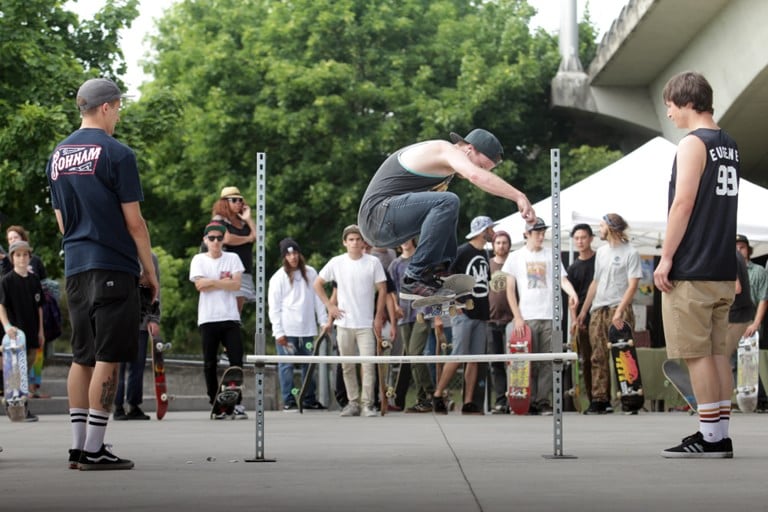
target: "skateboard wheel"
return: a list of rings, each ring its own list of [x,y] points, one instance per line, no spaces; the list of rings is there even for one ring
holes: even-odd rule
[[[450,317],[456,316],[457,312],[458,311],[456,306],[455,305],[451,305],[448,310],[449,314]]]
[[[292,388],[291,391],[291,395],[296,396],[298,395],[299,391],[300,390],[296,388]]]
[[[417,322],[420,323],[424,323],[425,321],[424,313],[423,312],[419,312],[418,314],[417,312]]]
[[[159,342],[155,344],[155,347],[157,351],[163,351],[164,345],[162,342]]]
[[[638,390],[637,393],[639,396],[643,396],[644,393],[642,388]]]
[[[162,393],[160,396],[160,400],[163,402],[167,402],[168,400],[168,395],[166,393]]]
[[[634,341],[635,340],[631,339],[626,342],[629,347],[633,347],[634,345]]]
[[[387,398],[392,398],[396,397],[396,395],[395,391],[391,389],[387,389],[386,393],[385,394]]]
[[[470,310],[474,309],[474,303],[473,299],[470,298],[465,301],[465,309]]]
[[[389,340],[382,340],[381,345],[383,349],[387,349],[391,347],[391,344]]]
[[[616,395],[618,399],[619,397],[619,400],[622,396],[621,392],[617,392]]]
[[[606,342],[606,346],[608,350],[612,349],[612,343],[608,342],[607,344]]]

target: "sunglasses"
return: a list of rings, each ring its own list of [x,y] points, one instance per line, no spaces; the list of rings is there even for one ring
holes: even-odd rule
[[[219,236],[207,236],[207,239],[212,242],[214,241],[218,241],[219,242],[223,241],[224,237],[223,235]]]
[[[226,199],[231,203],[243,203],[244,201],[244,199],[239,197],[230,197]]]

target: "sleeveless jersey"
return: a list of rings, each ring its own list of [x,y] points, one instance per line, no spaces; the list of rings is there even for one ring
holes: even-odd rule
[[[400,161],[400,155],[414,145],[400,149],[389,156],[379,168],[370,182],[361,202],[358,214],[358,222],[362,227],[376,225],[376,207],[388,198],[414,192],[420,192],[432,190],[444,191],[452,178],[452,175],[448,177],[421,173],[403,166]]]
[[[671,271],[669,276],[671,280],[694,280],[721,281],[736,280],[736,254],[733,248],[736,235],[740,161],[738,148],[734,140],[722,130],[698,129],[689,133],[703,140],[707,153],[706,165],[701,177],[691,217],[682,240],[674,257]],[[670,207],[675,196],[677,161],[675,157],[669,188],[668,200]]]

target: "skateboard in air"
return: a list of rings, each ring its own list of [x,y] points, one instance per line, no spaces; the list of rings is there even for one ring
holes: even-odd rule
[[[312,381],[315,370],[317,366],[317,363],[309,363],[300,388],[296,396],[296,402],[300,413],[303,413],[303,406],[304,398],[308,389],[308,385]],[[318,355],[321,346],[323,342],[328,342],[330,339],[327,332],[323,331],[317,336],[313,342],[311,342],[312,346],[307,346],[306,348],[311,351],[313,357]]]
[[[618,384],[617,397],[621,400],[623,412],[635,414],[642,408],[644,403],[644,397],[639,365],[631,328],[625,322],[623,327],[620,331],[611,325],[609,329],[609,340],[606,347],[610,350],[613,362],[614,372]]]
[[[750,337],[741,337],[738,343],[737,360],[737,376],[736,399],[739,409],[743,412],[748,413],[756,411],[758,399],[759,367],[759,335],[757,331]]]
[[[4,402],[7,415],[12,422],[22,422],[26,417],[28,394],[29,396],[26,339],[24,332],[17,329],[16,339],[11,339],[6,332],[2,340],[4,388]]]
[[[690,412],[692,414],[697,412],[697,402],[694,395],[688,371],[675,360],[667,360],[662,364],[662,369],[666,379],[665,385],[668,383],[672,385],[675,390],[681,395],[687,404]]]
[[[507,367],[508,385],[507,397],[510,410],[513,414],[520,415],[525,415],[529,413],[531,398],[531,361],[513,360],[506,363]],[[532,334],[529,326],[525,323],[523,335],[519,337],[514,328],[507,343],[507,352],[511,354],[522,353],[530,353],[532,342]]]
[[[156,402],[156,415],[158,420],[162,420],[166,413],[168,408],[170,398],[167,391],[164,361],[164,351],[171,349],[171,343],[164,343],[159,337],[155,338],[149,338],[152,345],[152,364],[154,379]]]
[[[244,375],[242,368],[235,366],[230,366],[223,373],[218,385],[216,397],[213,402],[211,413],[210,412],[211,419],[215,419],[216,416],[223,413],[234,420],[234,408],[238,402],[242,394]]]
[[[420,322],[439,316],[443,316],[447,314],[454,317],[460,309],[473,309],[474,305],[472,299],[467,297],[472,294],[476,281],[474,277],[466,274],[454,274],[445,278],[441,288],[432,296],[420,298],[413,301],[412,308],[422,310],[417,312],[417,321]]]

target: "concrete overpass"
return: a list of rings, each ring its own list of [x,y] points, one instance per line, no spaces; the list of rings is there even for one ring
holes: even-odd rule
[[[577,129],[592,143],[617,143],[626,151],[632,150],[659,134],[676,143],[685,134],[666,119],[666,110],[662,100],[662,89],[669,77],[683,70],[695,70],[704,74],[713,86],[715,120],[737,140],[742,157],[742,175],[752,181],[768,187],[768,0],[630,0],[604,36],[596,56],[584,71],[576,56],[575,0],[562,0],[561,47],[562,58],[560,70],[552,82],[552,107],[566,111],[576,122]]]

